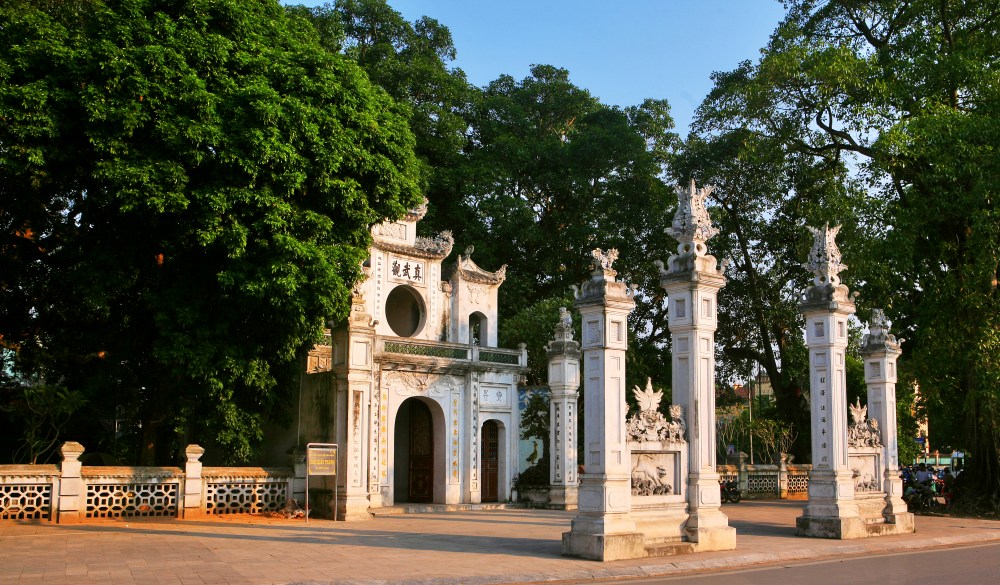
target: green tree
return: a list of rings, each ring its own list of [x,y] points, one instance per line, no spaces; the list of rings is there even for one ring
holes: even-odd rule
[[[185,440],[217,443],[232,461],[247,460],[261,436],[262,423],[284,411],[287,383],[298,352],[318,338],[326,319],[346,317],[349,292],[369,243],[369,226],[388,217],[397,217],[419,201],[419,171],[405,109],[372,84],[354,63],[325,49],[311,24],[286,12],[276,1],[197,0],[169,3],[140,0],[76,3],[14,1],[0,7],[0,199],[0,306],[2,343],[18,351],[16,369],[82,391],[98,412],[133,411],[142,427],[142,461],[163,460]]]
[[[559,307],[571,309],[573,300],[568,296],[545,299],[524,308],[519,312],[504,321],[498,337],[499,344],[503,347],[515,348],[524,343],[528,348],[528,370],[525,381],[528,386],[543,385],[547,383],[548,370],[547,345],[553,338],[555,327],[559,319]],[[575,331],[574,337],[579,342],[579,326],[578,317],[575,317],[574,327]]]
[[[777,141],[790,152],[817,160],[845,161],[869,199],[838,211],[846,223],[857,221],[858,231],[841,239],[854,250],[844,250],[853,280],[862,283],[865,302],[884,306],[908,341],[901,367],[911,369],[926,400],[932,427],[961,430],[963,436],[941,436],[942,443],[965,444],[971,454],[971,481],[993,507],[1000,507],[1000,384],[1000,337],[998,275],[1000,260],[1000,222],[997,217],[996,188],[1000,160],[997,151],[1000,81],[995,64],[1000,53],[1000,41],[994,33],[1000,22],[995,3],[983,0],[888,0],[879,2],[788,0],[788,15],[773,35],[760,60],[719,77],[712,99],[712,131],[725,133],[745,127]]]
[[[652,374],[658,385],[669,384],[669,368],[633,367],[661,351],[668,337],[653,259],[669,253],[663,227],[676,200],[660,178],[667,151],[674,145],[673,123],[666,102],[652,100],[625,110],[607,106],[571,82],[567,70],[537,64],[521,82],[505,75],[489,84],[472,106],[470,117],[471,136],[463,172],[463,213],[471,219],[464,232],[486,265],[509,264],[505,285],[500,289],[501,327],[521,307],[565,295],[568,288],[590,278],[593,248],[619,248],[621,255],[615,266],[622,280],[640,286],[639,306],[630,319],[636,351],[630,353],[629,384],[645,384],[645,377]]]
[[[675,158],[670,172],[681,182],[693,177],[700,183],[714,186],[709,202],[711,215],[721,233],[708,243],[712,254],[729,260],[726,288],[720,292],[717,338],[721,354],[718,366],[720,380],[749,380],[759,372],[765,374],[773,387],[780,418],[799,429],[809,428],[810,416],[804,394],[808,392],[807,354],[802,335],[803,320],[797,306],[800,293],[811,285],[810,276],[800,263],[813,240],[801,224],[821,225],[860,196],[843,186],[847,171],[842,163],[795,153],[778,140],[747,128],[718,130],[720,111],[716,96],[731,91],[743,81],[718,75],[716,90],[701,108],[694,133],[687,139],[682,153]],[[808,460],[809,433],[799,433],[795,451],[800,460]],[[849,224],[845,230],[855,231]]]
[[[461,242],[463,225],[468,222],[460,202],[463,179],[461,159],[467,138],[467,110],[476,90],[469,84],[463,71],[450,65],[455,59],[457,52],[449,29],[427,15],[411,23],[383,0],[337,0],[319,7],[307,8],[301,6],[289,7],[290,12],[306,15],[317,29],[324,46],[353,60],[365,71],[371,81],[381,87],[399,102],[409,105],[409,122],[416,139],[416,152],[423,165],[422,172],[426,196],[431,203],[428,214],[420,228],[434,231],[453,230]]]

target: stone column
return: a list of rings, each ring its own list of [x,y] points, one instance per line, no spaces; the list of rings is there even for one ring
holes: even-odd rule
[[[703,203],[713,188],[697,189],[693,179],[688,190],[677,188],[679,206],[673,222],[666,232],[679,241],[678,253],[668,259],[668,268],[658,261],[661,277],[660,283],[669,297],[669,326],[672,343],[672,385],[673,403],[682,407],[688,418],[688,492],[689,517],[686,527],[688,539],[695,544],[698,551],[735,549],[736,530],[728,525],[728,518],[722,511],[716,456],[715,395],[715,345],[714,334],[717,327],[717,292],[725,286],[725,263],[718,265],[715,258],[707,254],[706,241],[719,232],[713,226]]]
[[[902,340],[898,340],[889,331],[889,323],[881,309],[874,309],[869,331],[862,340],[861,350],[868,394],[868,412],[870,419],[877,421],[883,447],[885,506],[883,514],[887,523],[896,524],[901,532],[914,532],[914,515],[908,512],[906,504],[902,499],[903,487],[899,474],[898,459],[898,431],[896,415],[896,360],[902,353],[900,347]]]
[[[578,499],[577,455],[577,436],[576,431],[578,399],[580,380],[579,372],[581,355],[579,342],[573,340],[572,316],[565,308],[560,308],[560,319],[555,328],[554,340],[547,344],[548,370],[548,381],[550,389],[550,482],[549,507],[570,510],[577,509]]]
[[[578,492],[578,516],[572,521],[572,530],[563,534],[563,554],[604,561],[644,557],[645,553],[643,535],[637,532],[630,514],[631,488],[630,476],[631,464],[625,425],[625,356],[627,345],[627,317],[634,307],[633,292],[624,283],[616,281],[612,265],[618,254],[617,250],[609,250],[607,254],[599,249],[593,251],[595,266],[591,279],[575,292],[575,307],[580,311],[583,327],[582,341],[585,415],[584,438],[586,442],[584,468]]]
[[[58,523],[78,523],[86,517],[86,487],[81,476],[82,464],[79,459],[86,449],[79,442],[67,441],[60,448],[63,460],[60,466],[61,475],[59,484]]]
[[[183,519],[192,519],[202,517],[205,513],[205,507],[203,499],[203,491],[202,464],[200,460],[206,450],[202,447],[192,443],[186,447],[185,452],[186,458],[185,467],[184,494],[182,515]]]
[[[338,388],[338,392],[346,392],[345,396],[338,400],[338,405],[344,405],[343,414],[338,416],[338,423],[345,425],[340,435],[342,444],[337,454],[343,461],[337,465],[340,472],[337,519],[350,521],[370,519],[369,470],[370,463],[368,459],[371,394],[376,391],[373,358],[375,342],[374,319],[366,311],[363,284],[369,273],[364,268],[364,276],[355,284],[352,295],[352,310],[348,321],[347,384]]]
[[[856,501],[853,473],[849,465],[848,452],[845,354],[848,342],[848,319],[856,310],[847,286],[840,283],[838,273],[847,268],[841,261],[841,255],[834,240],[840,226],[832,228],[826,225],[822,228],[809,228],[815,238],[808,262],[804,266],[815,274],[814,285],[808,288],[800,301],[799,310],[805,316],[806,340],[809,356],[812,457],[812,469],[809,476],[809,502],[796,522],[797,534],[805,536],[844,539],[866,537],[867,532]]]

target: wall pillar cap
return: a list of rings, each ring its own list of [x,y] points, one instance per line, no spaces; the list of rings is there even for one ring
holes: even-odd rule
[[[68,441],[63,443],[60,449],[62,456],[63,454],[64,461],[75,461],[85,452],[85,448],[81,443],[73,441]]]
[[[205,452],[205,449],[199,445],[195,444],[189,444],[185,450],[185,454],[189,462],[198,462]]]

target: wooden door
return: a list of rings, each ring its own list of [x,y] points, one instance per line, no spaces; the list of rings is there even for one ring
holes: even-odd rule
[[[419,400],[412,400],[410,411],[410,432],[408,502],[427,503],[433,502],[433,471],[434,467],[433,448],[433,423],[429,407]]]
[[[481,443],[482,481],[481,502],[497,502],[499,498],[499,430],[496,422],[491,420],[486,422],[483,426]]]

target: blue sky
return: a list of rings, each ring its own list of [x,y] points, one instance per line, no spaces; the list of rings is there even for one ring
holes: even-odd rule
[[[571,82],[590,91],[604,103],[622,106],[638,105],[646,98],[668,99],[679,130],[684,135],[697,107],[711,88],[711,72],[732,70],[742,60],[755,60],[784,13],[779,0],[463,0],[388,0],[390,5],[411,22],[423,15],[431,16],[450,29],[459,55],[454,64],[464,70],[473,84],[483,86],[505,73],[521,79],[528,75],[530,64],[549,64],[569,70]],[[287,4],[317,5],[324,2],[313,0],[282,0]]]

